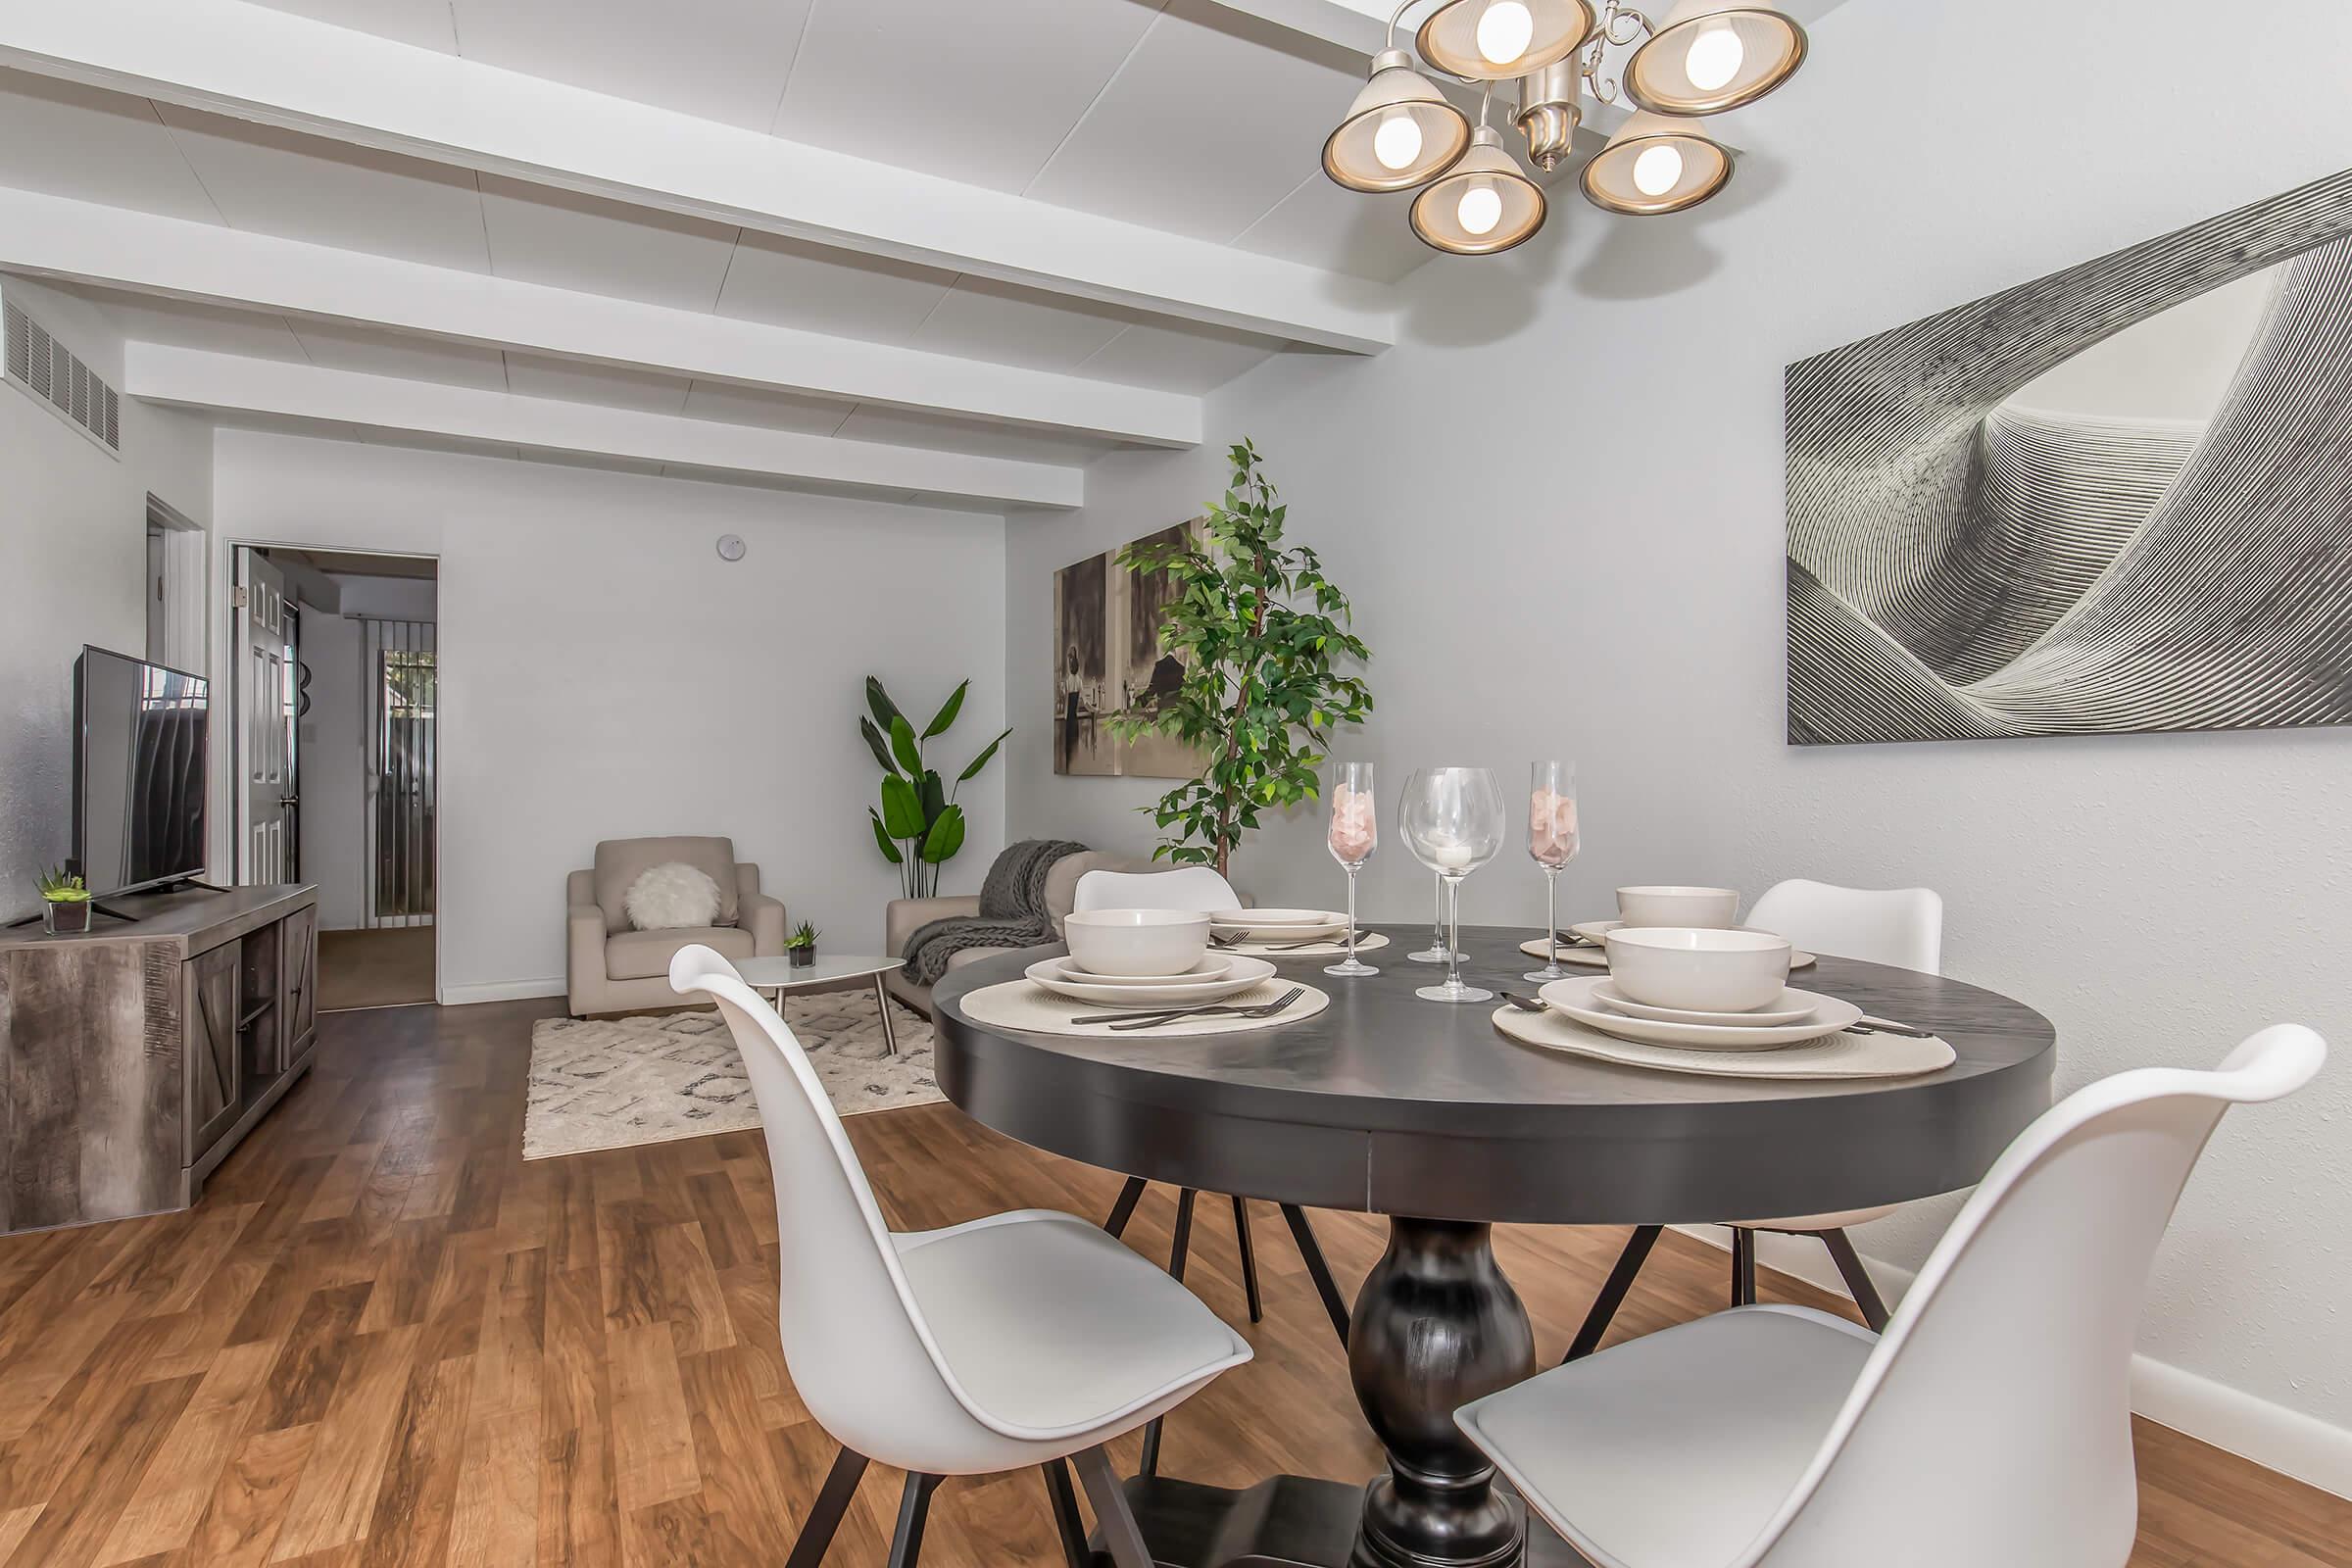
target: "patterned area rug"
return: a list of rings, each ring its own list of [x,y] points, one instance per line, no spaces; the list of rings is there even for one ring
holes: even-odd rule
[[[542,1019],[534,1023],[523,1156],[532,1159],[705,1136],[760,1126],[756,1102],[731,1034],[716,1011],[605,1019]],[[942,1101],[933,1073],[931,1025],[916,1013],[893,1004],[900,1055],[888,1055],[871,991],[789,998],[783,1014],[809,1056],[840,1115]]]

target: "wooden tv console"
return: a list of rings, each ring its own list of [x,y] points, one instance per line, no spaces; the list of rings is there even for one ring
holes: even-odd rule
[[[100,920],[88,935],[50,936],[37,930],[0,933],[0,1234],[191,1207],[207,1176],[310,1066],[316,1047],[317,894],[311,885],[279,885],[109,899],[130,921]]]

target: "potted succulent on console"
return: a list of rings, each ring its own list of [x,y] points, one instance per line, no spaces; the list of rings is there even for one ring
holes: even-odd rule
[[[81,875],[69,873],[62,867],[39,874],[37,885],[43,904],[45,929],[52,934],[82,934],[90,930],[92,897]]]
[[[820,929],[804,920],[787,937],[784,945],[790,964],[797,967],[813,965],[816,955],[816,944]]]

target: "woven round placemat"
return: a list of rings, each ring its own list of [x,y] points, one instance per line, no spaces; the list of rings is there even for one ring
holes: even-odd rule
[[[1222,1014],[1178,1020],[1147,1029],[1114,1029],[1104,1024],[1077,1024],[1074,1018],[1099,1014],[1145,1011],[1151,1003],[1114,1005],[1063,998],[1025,978],[977,989],[961,998],[957,1006],[976,1024],[1027,1032],[1105,1038],[1166,1038],[1233,1033],[1276,1027],[1315,1015],[1329,1005],[1329,996],[1318,988],[1278,975],[1248,991],[1223,1000],[1220,1005],[1252,1005],[1271,1002],[1296,987],[1303,993],[1279,1014],[1256,1018]]]
[[[1764,1051],[1705,1051],[1669,1048],[1622,1040],[1591,1028],[1557,1011],[1532,1012],[1505,1005],[1492,1015],[1498,1031],[1532,1046],[1629,1066],[1717,1076],[1783,1079],[1845,1079],[1912,1076],[1943,1070],[1957,1060],[1954,1049],[1941,1038],[1921,1039],[1886,1034],[1838,1033],[1816,1041]]]
[[[1348,952],[1345,941],[1336,939],[1294,948],[1282,942],[1245,942],[1232,945],[1213,945],[1209,951],[1213,953],[1227,953],[1274,959],[1342,956]],[[1370,952],[1388,946],[1390,940],[1384,933],[1372,932],[1360,937],[1355,947],[1358,953]]]

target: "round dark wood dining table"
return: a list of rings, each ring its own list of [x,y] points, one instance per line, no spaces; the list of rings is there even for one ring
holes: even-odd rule
[[[1364,1486],[1281,1476],[1240,1493],[1152,1475],[1133,1478],[1128,1491],[1156,1561],[1188,1568],[1240,1563],[1421,1568],[1583,1561],[1510,1498],[1452,1422],[1452,1411],[1536,1371],[1530,1320],[1491,1250],[1491,1225],[1697,1223],[1842,1210],[1922,1198],[1970,1186],[2050,1099],[2054,1029],[2024,1004],[1956,980],[1826,956],[1790,983],[1850,1000],[1871,1015],[1938,1032],[1958,1060],[1940,1073],[1903,1079],[1795,1082],[1674,1073],[1614,1065],[1527,1046],[1495,1029],[1492,1004],[1440,1004],[1413,996],[1433,970],[1403,956],[1428,931],[1389,927],[1376,977],[1324,976],[1326,957],[1275,958],[1281,976],[1317,985],[1333,999],[1320,1014],[1277,1028],[1184,1038],[1046,1036],[974,1024],[958,1004],[971,990],[1016,978],[1051,947],[982,960],[952,971],[935,990],[937,1080],[951,1101],[982,1124],[1042,1150],[1171,1186],[1389,1217],[1388,1250],[1362,1286],[1348,1320],[1349,1372],[1360,1406],[1388,1452],[1390,1473]],[[1532,996],[1521,929],[1464,928],[1465,979]]]

